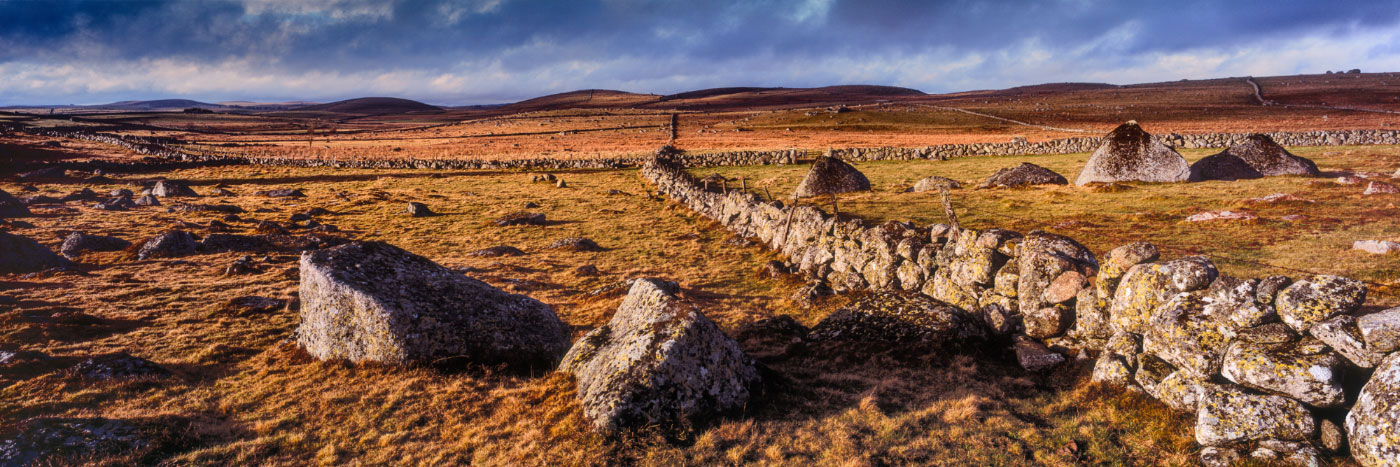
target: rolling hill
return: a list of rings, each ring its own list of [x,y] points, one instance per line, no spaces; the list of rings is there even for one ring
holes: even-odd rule
[[[381,115],[431,112],[441,112],[442,108],[407,99],[387,97],[366,97],[301,107],[292,110],[299,112],[320,112],[362,115]]]

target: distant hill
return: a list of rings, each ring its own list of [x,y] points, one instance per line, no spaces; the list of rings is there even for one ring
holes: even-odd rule
[[[668,95],[661,98],[664,101],[686,99],[699,99],[718,96],[754,92],[778,90],[785,89],[778,87],[723,87],[691,91]]]
[[[439,112],[442,108],[412,100],[388,97],[366,97],[294,108],[299,112],[322,112],[365,115],[377,115],[400,114],[420,112]]]
[[[88,106],[87,108],[120,110],[141,111],[178,110],[189,108],[200,108],[214,110],[224,109],[225,106],[185,99],[162,99],[160,100],[134,101],[123,101],[107,104]]]
[[[613,90],[589,89],[548,95],[514,103],[501,107],[509,110],[521,112],[537,110],[552,110],[573,108],[630,107],[656,101],[658,96],[647,94],[640,94]]]

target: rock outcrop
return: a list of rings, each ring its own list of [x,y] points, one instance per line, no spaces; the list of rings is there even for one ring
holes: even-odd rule
[[[579,399],[585,415],[597,430],[608,434],[650,425],[683,432],[714,417],[741,410],[748,402],[761,379],[752,359],[745,355],[734,340],[725,334],[693,305],[673,295],[666,284],[649,278],[633,281],[630,291],[609,322],[580,339],[569,351],[560,366],[560,371],[572,374],[577,380]]]
[[[304,252],[300,262],[300,325],[296,332],[297,342],[316,358],[382,362],[392,364],[433,363],[450,358],[480,364],[509,364],[519,369],[550,369],[568,347],[568,331],[549,306],[528,297],[507,293],[438,265],[428,259],[381,242],[355,242],[331,248]]]
[[[1130,121],[1118,127],[1105,136],[1101,144],[1091,156],[1074,183],[1081,186],[1094,182],[1140,181],[1145,182],[1184,182],[1189,178],[1190,169],[1185,159],[1172,148],[1155,139],[1135,122]]]

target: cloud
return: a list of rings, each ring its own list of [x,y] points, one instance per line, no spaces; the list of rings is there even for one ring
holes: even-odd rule
[[[698,2],[674,0],[308,0],[112,1],[74,0],[63,2],[0,2],[0,93],[0,103],[80,102],[177,96],[213,100],[335,99],[369,95],[396,95],[446,104],[499,102],[582,88],[609,88],[662,93],[731,85],[806,86],[852,83],[893,84],[935,92],[1002,87],[1056,81],[1101,81],[1124,83],[1224,76],[1284,74],[1351,68],[1394,71],[1400,60],[1400,1],[1282,2],[1257,0],[1112,3],[1098,0],[905,2],[892,0],[729,0]]]

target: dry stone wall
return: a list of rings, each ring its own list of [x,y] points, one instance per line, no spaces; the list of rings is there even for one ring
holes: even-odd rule
[[[1237,278],[1221,275],[1208,257],[1195,256],[1162,261],[1155,247],[1145,243],[1126,245],[1099,257],[1071,238],[1040,231],[1022,233],[1000,229],[957,229],[941,224],[921,226],[895,221],[869,227],[856,220],[841,221],[811,206],[789,207],[740,190],[707,189],[673,160],[651,159],[639,174],[676,202],[786,256],[795,271],[838,291],[901,291],[919,293],[960,308],[979,318],[989,331],[1011,343],[1021,364],[1032,371],[1050,368],[1075,355],[1095,359],[1092,379],[1150,395],[1175,409],[1196,414],[1195,437],[1203,446],[1202,461],[1212,466],[1247,456],[1294,465],[1313,465],[1325,455],[1352,451],[1363,465],[1397,465],[1400,452],[1390,446],[1400,433],[1390,420],[1400,415],[1400,394],[1390,379],[1365,385],[1372,372],[1395,380],[1400,368],[1400,308],[1358,316],[1367,292],[1364,283],[1337,276]]]

